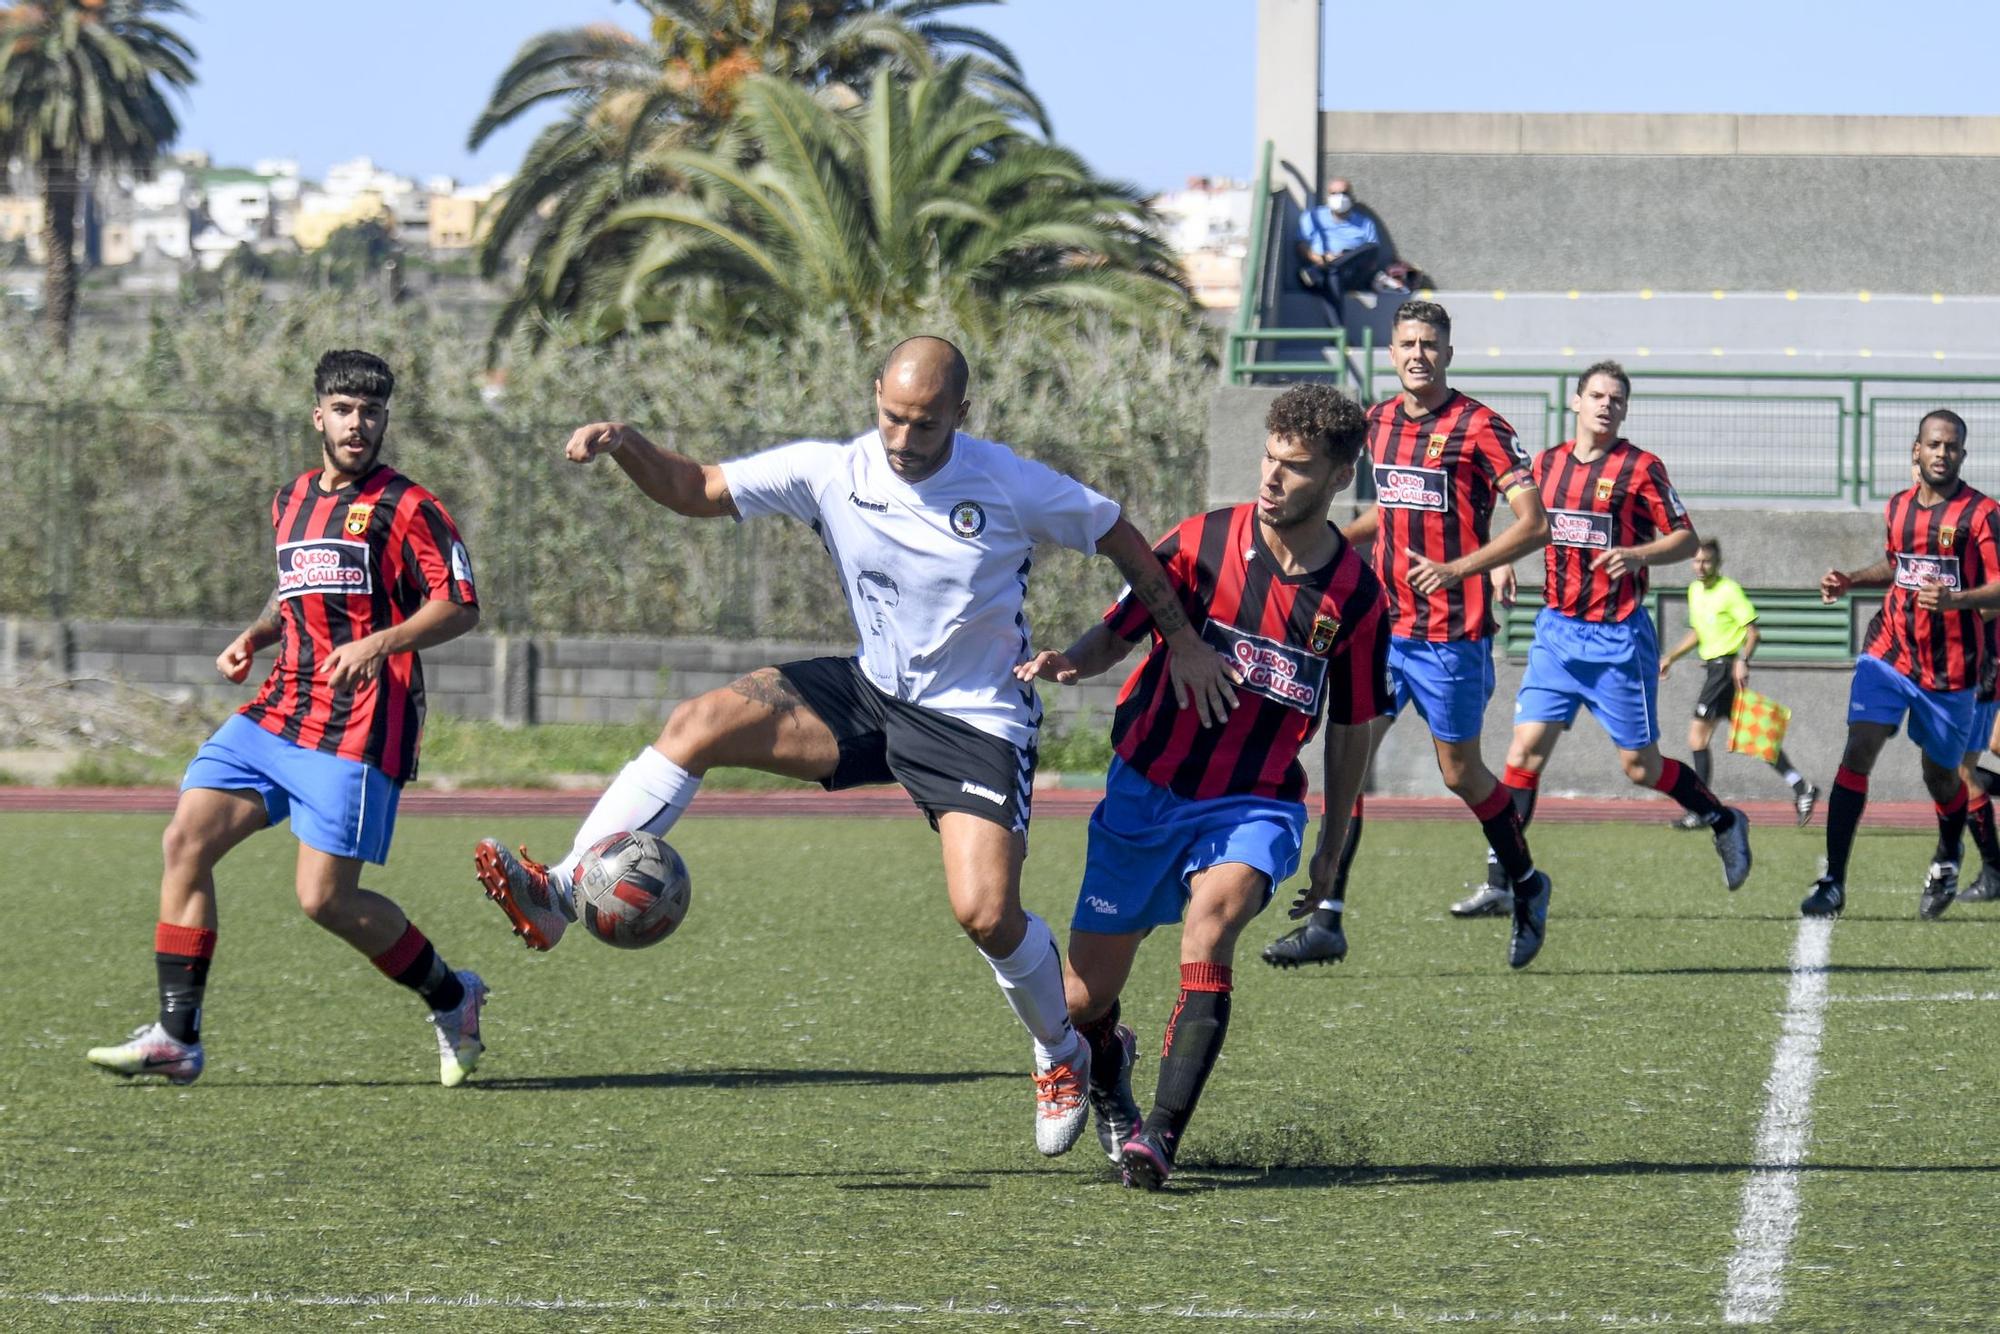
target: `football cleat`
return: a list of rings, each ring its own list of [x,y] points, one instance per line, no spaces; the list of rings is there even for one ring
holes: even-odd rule
[[[1731,891],[1739,889],[1748,878],[1752,865],[1748,820],[1743,811],[1737,808],[1727,808],[1732,819],[1727,829],[1714,832],[1714,845],[1722,863],[1726,888]]]
[[[1803,828],[1810,823],[1818,799],[1821,794],[1820,790],[1815,786],[1808,784],[1805,791],[1796,795],[1794,804],[1797,815],[1797,826]]]
[[[1684,831],[1696,831],[1707,827],[1707,821],[1699,815],[1693,812],[1684,812],[1682,816],[1669,822],[1672,827]]]
[[[1308,920],[1264,948],[1260,956],[1267,964],[1282,968],[1293,968],[1312,963],[1338,963],[1343,961],[1348,951],[1347,941],[1342,927],[1323,928]]]
[[[1545,942],[1547,913],[1552,892],[1552,883],[1546,873],[1537,870],[1533,876],[1534,892],[1525,899],[1514,895],[1513,922],[1509,947],[1509,966],[1516,969],[1523,968],[1537,956]]]
[[[1812,891],[1801,903],[1801,915],[1809,917],[1838,917],[1844,909],[1844,887],[1829,876],[1822,875],[1814,884]]]
[[[1163,1131],[1142,1129],[1123,1144],[1119,1157],[1123,1185],[1153,1191],[1163,1190],[1172,1172],[1174,1154],[1170,1138]]]
[[[561,886],[546,866],[528,858],[523,847],[518,858],[495,839],[481,839],[475,850],[475,873],[487,896],[499,906],[512,924],[514,932],[533,950],[548,951],[559,942],[569,922],[576,920],[576,912],[565,886]]]
[[[1973,885],[1959,893],[1957,902],[1986,902],[2000,900],[2000,871],[1991,865],[1982,865],[1981,870]]]
[[[1043,1069],[1038,1061],[1034,1081],[1036,1092],[1036,1112],[1035,1135],[1037,1148],[1044,1156],[1058,1156],[1067,1152],[1081,1135],[1090,1110],[1088,1096],[1091,1062],[1089,1043],[1078,1040],[1076,1054],[1067,1061],[1058,1061]]]
[[[122,1077],[159,1076],[176,1085],[191,1085],[200,1075],[205,1064],[201,1043],[183,1043],[169,1035],[156,1021],[136,1028],[123,1044],[89,1049],[86,1054],[88,1062]]]
[[[1955,864],[1943,861],[1935,861],[1929,866],[1919,900],[1918,915],[1921,920],[1936,920],[1949,908],[1956,897],[1959,867]]]
[[[488,993],[486,985],[478,975],[468,970],[461,970],[456,975],[466,993],[460,1004],[450,1011],[432,1011],[430,1018],[438,1039],[441,1083],[447,1088],[462,1085],[476,1066],[483,1049],[480,1031],[481,1009]]]
[[[1136,1034],[1130,1026],[1120,1024],[1114,1029],[1121,1057],[1115,1072],[1093,1069],[1089,1087],[1089,1099],[1100,1144],[1113,1164],[1119,1164],[1121,1147],[1139,1128],[1144,1116],[1132,1091],[1131,1074],[1136,1058]]]
[[[1451,914],[1458,917],[1473,917],[1496,916],[1511,912],[1514,906],[1514,896],[1511,890],[1485,883],[1469,886],[1474,892],[1464,899],[1452,904],[1450,908]]]

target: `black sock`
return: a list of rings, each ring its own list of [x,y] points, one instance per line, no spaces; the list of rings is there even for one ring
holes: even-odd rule
[[[1938,829],[1938,854],[1933,860],[1948,862],[1955,866],[1962,863],[1964,835],[1968,820],[1968,803],[1965,789],[1962,782],[1950,804],[1935,806]]]
[[[1975,768],[1974,773],[1978,786],[1990,797],[2000,794],[2000,771],[1982,768]]]
[[[1720,803],[1708,786],[1689,767],[1671,759],[1664,759],[1662,763],[1662,773],[1654,788],[1668,795],[1685,809],[1705,819],[1713,830],[1721,832],[1730,828],[1734,818]]]
[[[1981,799],[1976,806],[1968,803],[1966,825],[1980,854],[1983,864],[2000,869],[2000,835],[1997,835],[1993,806],[1990,799]]]
[[[211,962],[211,958],[161,952],[155,952],[159,997],[158,1023],[171,1036],[182,1043],[199,1043],[201,1011],[206,982]]]
[[[1471,808],[1480,823],[1496,865],[1509,885],[1518,883],[1532,874],[1534,867],[1511,790],[1502,783],[1480,804]],[[1488,884],[1492,884],[1492,870],[1490,866]]]
[[[1229,968],[1212,964],[1182,964],[1183,986],[1166,1033],[1154,1107],[1145,1118],[1144,1129],[1161,1135],[1170,1158],[1177,1153],[1179,1143],[1222,1048],[1229,1021],[1231,976]]]
[[[1836,882],[1844,885],[1848,862],[1856,831],[1867,802],[1866,777],[1861,775],[1858,787],[1849,785],[1855,780],[1836,780],[1828,801],[1826,845],[1827,851],[1827,876]]]
[[[1691,764],[1697,778],[1705,785],[1710,783],[1712,771],[1712,757],[1709,749],[1705,747],[1691,751]]]
[[[1123,1057],[1116,1031],[1120,1017],[1120,1002],[1114,998],[1110,1008],[1104,1015],[1087,1023],[1076,1025],[1076,1029],[1088,1045],[1091,1053],[1091,1082],[1094,1087],[1107,1090],[1115,1085],[1116,1075],[1123,1063]]]
[[[416,959],[406,968],[392,977],[397,983],[418,992],[433,1011],[447,1011],[457,1008],[464,999],[464,986],[429,942],[425,942]]]

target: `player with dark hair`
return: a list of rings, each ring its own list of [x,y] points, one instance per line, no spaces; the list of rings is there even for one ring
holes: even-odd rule
[[[1148,543],[1113,502],[1073,479],[959,429],[970,412],[964,357],[943,339],[918,336],[892,349],[875,383],[876,428],[848,442],[801,441],[719,464],[703,464],[655,445],[628,424],[601,421],[574,431],[564,451],[577,464],[609,454],[646,496],[691,519],[787,515],[812,526],[837,564],[859,640],[858,653],[768,667],[677,706],[657,740],[624,768],[582,824],[564,861],[548,868],[484,839],[474,853],[478,879],[531,949],[553,949],[574,917],[573,872],[586,850],[605,835],[637,829],[663,836],[687,809],[708,769],[721,765],[760,769],[839,788],[888,782],[901,783],[941,836],[947,896],[961,927],[980,951],[1035,1046],[1036,1142],[1045,1154],[1066,1151],[1086,1120],[1089,1050],[1067,1019],[1060,953],[1046,922],[1021,907],[1020,890],[1041,707],[1035,688],[1013,674],[1032,654],[1023,602],[1034,549],[1045,542],[1106,555],[1117,565],[1173,646],[1168,667],[1178,697],[1204,725],[1221,724],[1235,702],[1232,668],[1191,626]]]
[[[315,369],[313,423],[321,438],[321,464],[280,489],[273,502],[277,587],[261,616],[222,651],[215,665],[230,681],[244,682],[260,649],[277,643],[277,659],[257,695],[203,744],[187,770],[166,837],[155,953],[160,999],[159,1017],[122,1044],[89,1050],[88,1060],[121,1076],[156,1075],[187,1085],[203,1072],[202,1003],[217,934],[215,865],[256,831],[290,818],[299,845],[295,891],[307,916],[366,955],[386,976],[418,993],[430,1008],[445,1086],[462,1084],[483,1051],[479,1023],[486,988],[476,973],[452,970],[394,902],[359,885],[363,864],[386,862],[402,784],[415,775],[425,707],[421,651],[470,632],[479,616],[469,559],[453,521],[436,497],[379,460],[395,381],[386,362],[364,351],[340,350],[323,355]]]
[[[1702,538],[1693,557],[1694,580],[1687,587],[1689,631],[1682,641],[1662,656],[1658,675],[1665,680],[1674,661],[1697,649],[1707,671],[1694,706],[1688,735],[1693,771],[1704,784],[1711,783],[1712,761],[1709,744],[1718,725],[1727,725],[1737,690],[1748,688],[1749,662],[1760,644],[1756,610],[1738,582],[1723,575],[1720,542]],[[1809,823],[1820,789],[1807,782],[1781,747],[1769,764],[1792,789],[1799,828]],[[1679,829],[1694,830],[1708,827],[1702,816],[1687,811],[1674,822]]]
[[[1658,747],[1657,686],[1660,673],[1656,630],[1645,607],[1649,566],[1687,559],[1699,545],[1697,535],[1660,459],[1618,435],[1629,405],[1630,379],[1618,363],[1604,360],[1584,370],[1570,404],[1577,421],[1577,437],[1545,451],[1535,460],[1535,475],[1549,509],[1552,536],[1545,553],[1544,609],[1538,613],[1526,668],[1518,690],[1508,768],[1533,792],[1560,738],[1583,708],[1588,708],[1614,743],[1630,782],[1665,793],[1711,829],[1729,891],[1741,887],[1752,867],[1747,816],[1721,804],[1693,770],[1661,755]]]
[[[1286,389],[1271,405],[1257,501],[1188,518],[1155,547],[1186,613],[1240,670],[1239,705],[1221,728],[1204,728],[1169,688],[1167,648],[1148,609],[1128,593],[1064,652],[1044,651],[1016,671],[1023,681],[1047,677],[1064,684],[1101,674],[1124,659],[1138,638],[1151,636],[1150,651],[1119,694],[1106,794],[1091,818],[1086,866],[1072,923],[1066,981],[1069,1016],[1092,1047],[1090,1099],[1101,1144],[1131,1184],[1157,1190],[1165,1183],[1202,1089],[1220,1053],[1229,1022],[1235,940],[1299,864],[1306,822],[1306,775],[1297,758],[1325,715],[1323,816],[1318,847],[1293,916],[1305,915],[1330,891],[1352,801],[1358,797],[1371,750],[1370,721],[1388,711],[1386,608],[1376,576],[1326,516],[1333,497],[1350,482],[1367,427],[1361,407],[1328,386],[1307,383]],[[1156,1103],[1141,1127],[1130,1078],[1137,1037],[1120,1019],[1119,999],[1144,936],[1183,918],[1180,992],[1164,1040]]]
[[[1969,793],[1959,768],[1972,740],[1985,633],[1979,611],[2000,607],[2000,547],[1996,547],[1996,504],[1960,479],[1967,443],[1967,425],[1956,413],[1938,408],[1921,419],[1911,452],[1917,481],[1886,504],[1884,559],[1855,572],[1829,570],[1820,581],[1821,598],[1830,604],[1854,588],[1888,588],[1880,610],[1869,627],[1851,684],[1846,745],[1828,802],[1825,869],[1800,907],[1805,916],[1837,916],[1844,910],[1847,863],[1867,797],[1869,776],[1882,748],[1908,719],[1911,738],[1922,750],[1922,776],[1936,807],[1938,847],[1920,892],[1917,914],[1928,921],[1941,915],[1955,898]]]
[[[1437,303],[1411,300],[1399,307],[1389,347],[1402,392],[1368,411],[1376,505],[1343,530],[1356,546],[1373,542],[1372,564],[1384,588],[1391,617],[1389,669],[1395,707],[1372,725],[1377,744],[1403,707],[1411,704],[1432,732],[1439,770],[1448,788],[1470,807],[1496,854],[1495,885],[1454,908],[1464,916],[1516,910],[1508,962],[1525,967],[1540,947],[1531,919],[1546,911],[1549,879],[1536,870],[1525,838],[1520,796],[1489,771],[1479,750],[1484,714],[1495,684],[1491,639],[1497,628],[1488,573],[1543,545],[1549,526],[1525,453],[1505,419],[1446,384],[1451,355],[1449,314]],[[1306,922],[1265,948],[1263,960],[1278,967],[1341,960],[1348,949],[1342,922],[1348,872],[1362,833],[1364,811],[1356,802],[1332,885]],[[1489,538],[1493,508],[1503,497],[1517,520],[1499,538]]]

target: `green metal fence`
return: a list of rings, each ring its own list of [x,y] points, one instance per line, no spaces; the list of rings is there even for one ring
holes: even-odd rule
[[[1268,264],[1285,262],[1282,242],[1273,246],[1275,196],[1272,184],[1274,145],[1266,140],[1254,195],[1250,240],[1235,319],[1225,341],[1225,379],[1230,383],[1248,383],[1255,375],[1294,378],[1335,374],[1365,399],[1369,396],[1365,366],[1372,365],[1374,352],[1373,330],[1365,330],[1358,364],[1351,355],[1346,328],[1326,327],[1292,328],[1263,326],[1265,290],[1273,277]],[[1288,345],[1304,345],[1319,351],[1314,357],[1283,359],[1278,355]]]

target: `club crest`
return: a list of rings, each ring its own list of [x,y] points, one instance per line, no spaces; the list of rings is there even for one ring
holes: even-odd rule
[[[961,538],[969,539],[976,538],[982,534],[987,523],[987,517],[982,507],[974,501],[963,501],[953,506],[949,514],[949,521],[952,531]]]
[[[1599,503],[1608,503],[1612,498],[1615,487],[1615,478],[1599,478],[1596,483],[1596,498]]]
[[[343,526],[345,532],[351,536],[360,537],[366,533],[374,507],[373,503],[356,503],[349,506]]]
[[[1447,433],[1433,433],[1429,435],[1425,453],[1425,462],[1434,463],[1442,459],[1449,437]]]
[[[1952,552],[1957,532],[1956,527],[1952,525],[1942,525],[1939,531],[1940,554],[1948,554]]]
[[[1329,650],[1339,631],[1340,623],[1335,615],[1320,615],[1315,618],[1309,640],[1310,650],[1315,654],[1324,654]]]

